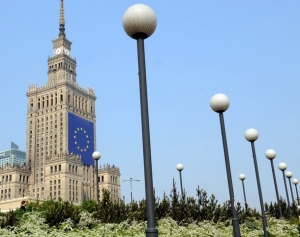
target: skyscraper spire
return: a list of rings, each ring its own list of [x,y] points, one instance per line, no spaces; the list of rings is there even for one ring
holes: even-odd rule
[[[60,23],[59,32],[59,36],[65,36],[65,24],[64,13],[64,9],[63,0],[61,0],[60,7],[60,20],[59,25]]]

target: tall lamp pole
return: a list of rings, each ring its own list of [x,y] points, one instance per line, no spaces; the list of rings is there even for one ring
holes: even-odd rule
[[[147,218],[147,222],[146,237],[158,237],[158,231],[156,227],[155,218],[155,203],[153,195],[153,187],[152,166],[151,157],[150,136],[149,125],[148,104],[147,93],[146,72],[145,59],[144,44],[144,40],[152,35],[156,28],[157,22],[156,16],[153,10],[149,6],[142,4],[135,4],[127,9],[123,17],[123,27],[126,33],[133,39],[137,40],[138,62],[138,69],[140,88],[141,117],[142,125],[143,149],[145,182],[146,202]]]
[[[181,164],[177,164],[176,169],[179,171],[180,177],[181,193],[181,197],[183,198],[183,191],[182,178],[182,174],[181,173],[184,168],[185,167]]]
[[[247,199],[246,201],[246,196],[244,184],[244,181],[246,177],[245,174],[241,174],[240,173],[239,178],[242,182],[243,192],[244,196],[245,208],[246,212],[248,208]]]
[[[131,200],[131,207],[133,202],[132,185],[132,181],[138,181],[138,182],[141,180],[137,179],[132,179],[131,176],[129,180],[122,180],[121,182],[129,181],[130,182],[130,186]]]
[[[230,165],[228,149],[226,136],[224,119],[223,114],[229,107],[230,103],[229,99],[226,95],[222,94],[216,94],[211,98],[210,103],[210,105],[211,109],[217,113],[219,113],[220,122],[224,153],[225,161],[227,176],[229,192],[232,211],[232,215],[233,235],[235,237],[239,237],[241,236],[240,232],[239,221],[235,207],[234,198],[234,192],[233,188],[231,172]]]
[[[284,183],[285,184],[286,198],[287,196],[288,207],[289,215],[292,216],[291,213],[289,198],[287,187],[286,181],[285,177],[284,172],[287,168],[287,165],[286,164],[282,162],[283,163],[279,163],[278,168],[282,171]]]
[[[274,184],[275,188],[275,189],[277,200],[279,212],[279,216],[281,220],[283,218],[282,213],[282,211],[280,201],[278,190],[276,178],[275,173],[274,167],[273,160],[276,156],[276,152],[272,149],[268,149],[265,153],[266,158],[270,160],[271,164],[272,171]]]
[[[292,190],[291,179],[293,175],[291,171],[286,171],[285,174],[286,178],[288,178],[289,182],[291,195],[292,199],[292,206],[294,202],[293,190],[292,192]]]
[[[96,198],[98,204],[99,202],[99,192],[98,177],[98,161],[101,157],[101,156],[100,152],[96,151],[94,152],[93,152],[92,156],[93,158],[96,162],[95,167],[96,183]]]
[[[257,184],[260,202],[262,217],[263,230],[264,232],[265,237],[267,237],[269,236],[268,231],[268,227],[265,213],[264,208],[263,198],[261,188],[260,182],[259,173],[256,156],[255,147],[254,143],[258,138],[259,135],[257,130],[252,128],[246,130],[244,135],[247,141],[248,141],[251,143],[253,158],[256,175]]]
[[[292,182],[295,186],[297,197],[297,201],[298,207],[300,205],[299,202],[299,198],[297,186],[298,182],[298,179],[293,179]]]

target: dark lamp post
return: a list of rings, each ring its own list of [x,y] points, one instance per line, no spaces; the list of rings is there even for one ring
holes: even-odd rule
[[[292,182],[295,186],[297,197],[297,201],[298,207],[300,205],[299,202],[299,198],[297,186],[298,182],[298,179],[293,179]]]
[[[256,175],[257,184],[260,202],[262,217],[263,230],[264,232],[265,237],[268,237],[268,228],[267,221],[264,209],[263,197],[262,194],[260,182],[259,173],[256,156],[255,148],[254,143],[258,138],[259,135],[257,130],[253,128],[249,128],[251,129],[247,129],[244,134],[246,140],[250,142],[251,143],[253,158]]]
[[[96,183],[96,198],[98,204],[99,202],[99,192],[98,177],[98,161],[101,157],[101,156],[100,152],[96,151],[94,152],[93,152],[92,156],[96,163],[95,166]]]
[[[236,212],[234,200],[234,192],[233,188],[231,171],[230,164],[228,149],[227,142],[223,112],[225,112],[229,107],[230,103],[229,99],[226,95],[222,94],[216,94],[211,98],[210,102],[210,106],[212,110],[219,114],[221,130],[223,145],[224,154],[226,169],[228,185],[229,192],[232,211],[232,215],[233,235],[235,237],[240,237],[241,235],[240,233],[239,220]]]
[[[145,185],[146,200],[147,222],[146,237],[158,237],[158,232],[155,221],[155,202],[153,194],[153,184],[152,169],[149,125],[148,104],[147,92],[146,73],[144,42],[145,39],[152,35],[156,28],[157,22],[156,16],[153,10],[149,6],[142,4],[137,4],[128,8],[124,14],[123,19],[123,27],[128,36],[136,40],[137,41],[138,61],[138,69],[140,89],[141,120],[142,126],[143,150]]]
[[[285,176],[284,172],[287,168],[287,165],[286,164],[282,162],[283,163],[279,163],[278,168],[282,171],[283,177],[285,188],[286,194],[288,205],[289,215],[292,216],[291,213],[289,198],[287,187]]]
[[[266,158],[270,160],[272,170],[273,178],[275,189],[277,200],[279,212],[279,217],[282,218],[283,218],[282,213],[280,201],[278,189],[275,173],[273,161],[273,158],[274,160],[276,156],[276,152],[272,149],[268,149],[265,153]]]
[[[239,178],[242,182],[243,191],[244,197],[245,207],[245,211],[247,211],[248,206],[246,198],[245,188],[244,185],[244,181],[246,178],[245,174],[241,174],[240,173]]]
[[[183,189],[182,180],[182,176],[181,172],[184,168],[185,167],[181,164],[177,164],[176,168],[179,172],[180,176],[180,180],[181,192],[181,196],[183,199]]]
[[[292,206],[294,202],[293,190],[292,192],[292,190],[291,179],[293,175],[291,171],[286,171],[285,174],[286,178],[288,178],[289,182],[291,195],[292,199]]]
[[[137,179],[132,179],[131,176],[129,180],[123,180],[120,182],[124,182],[129,181],[130,182],[130,186],[131,200],[131,205],[132,207],[133,199],[132,184],[133,181],[135,181],[139,182],[141,180]]]

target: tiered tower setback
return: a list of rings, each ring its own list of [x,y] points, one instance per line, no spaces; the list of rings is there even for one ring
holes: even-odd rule
[[[27,125],[27,153],[26,160],[31,170],[30,189],[30,193],[38,197],[50,196],[55,199],[59,197],[72,201],[76,201],[83,200],[83,192],[78,187],[74,189],[76,192],[65,192],[61,192],[62,187],[73,187],[66,184],[70,182],[80,185],[79,179],[81,174],[82,166],[93,167],[94,163],[92,157],[92,153],[95,149],[95,125],[96,121],[95,112],[95,102],[96,98],[94,90],[90,88],[85,89],[79,86],[76,82],[76,60],[71,57],[71,42],[66,38],[63,0],[61,0],[60,9],[60,18],[59,35],[57,39],[53,40],[53,56],[48,58],[48,83],[40,87],[36,85],[29,86],[27,94],[28,100]],[[57,169],[58,176],[53,174],[49,169],[48,164],[52,157],[67,157],[62,164],[58,164],[61,170]],[[54,179],[60,180],[64,184],[59,186],[60,190],[50,192],[47,188]],[[64,181],[69,171],[67,165],[75,166],[78,173],[72,175],[71,180]],[[76,154],[84,164],[74,164],[74,159],[67,159],[68,155],[71,157]],[[94,189],[93,176],[90,179],[89,189]],[[88,198],[92,198],[94,191],[89,193]]]

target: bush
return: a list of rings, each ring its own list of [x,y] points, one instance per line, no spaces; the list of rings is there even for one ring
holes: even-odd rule
[[[79,222],[80,218],[80,211],[81,213],[80,207],[74,205],[67,201],[65,201],[59,200],[58,202],[50,201],[46,203],[39,208],[43,210],[46,206],[47,208],[45,211],[45,223],[50,225],[50,227],[55,226],[57,227],[66,220],[68,219],[72,220],[72,222],[76,224]]]

